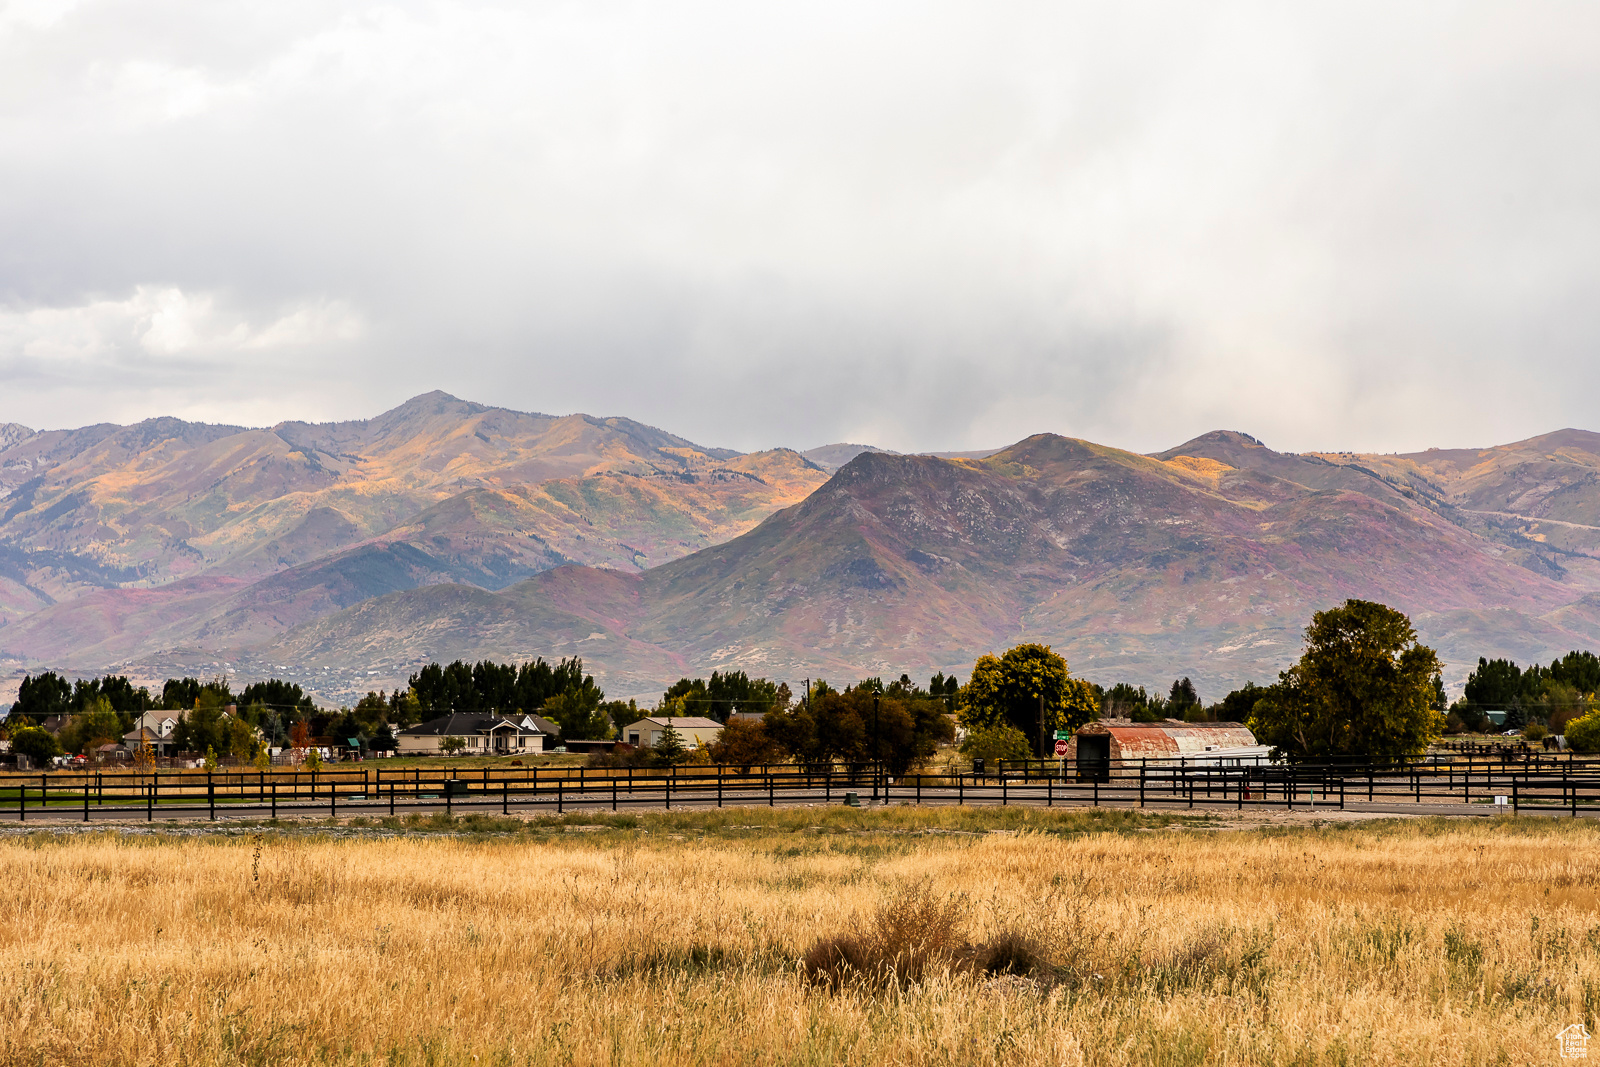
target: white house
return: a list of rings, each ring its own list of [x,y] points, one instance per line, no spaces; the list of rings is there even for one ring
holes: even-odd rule
[[[460,737],[466,744],[461,755],[514,755],[544,752],[556,745],[560,729],[555,723],[536,715],[520,713],[512,715],[455,714],[443,716],[401,731],[397,735],[397,756],[439,755],[445,737]]]
[[[655,747],[669,725],[680,736],[686,748],[696,748],[716,740],[723,728],[721,724],[705,717],[648,717],[624,727],[621,732],[621,740],[636,747]]]
[[[183,716],[182,711],[154,710],[143,713],[135,722],[133,729],[122,736],[122,742],[130,752],[137,751],[141,745],[148,744],[154,755],[164,757],[173,755],[177,749],[171,735]]]

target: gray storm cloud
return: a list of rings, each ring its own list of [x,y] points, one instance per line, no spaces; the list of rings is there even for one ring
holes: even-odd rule
[[[529,410],[631,415],[710,444],[752,448],[852,438],[902,449],[982,447],[1047,429],[1150,450],[1218,426],[1251,430],[1279,448],[1397,449],[1499,441],[1594,420],[1589,399],[1600,385],[1600,11],[1589,4],[730,4],[52,3],[28,0],[0,8],[0,420],[53,427],[164,414],[233,422],[363,417],[428,388]]]

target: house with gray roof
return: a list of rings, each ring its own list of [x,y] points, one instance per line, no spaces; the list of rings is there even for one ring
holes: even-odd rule
[[[527,713],[507,714],[452,714],[439,717],[398,732],[396,754],[400,756],[421,756],[442,754],[441,744],[446,737],[460,737],[466,744],[461,755],[517,755],[541,753],[556,746],[559,736],[559,727],[548,719]]]

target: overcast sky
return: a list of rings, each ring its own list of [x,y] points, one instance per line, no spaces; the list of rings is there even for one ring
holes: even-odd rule
[[[0,0],[0,420],[48,428],[167,415],[251,424],[370,416],[430,388],[523,410],[629,415],[707,444],[749,449],[854,440],[905,450],[993,447],[1044,429],[1150,451],[1217,427],[1248,430],[1277,448],[1387,450],[1497,443],[1568,425],[1600,427],[1600,5],[1544,3],[885,3],[391,4]]]

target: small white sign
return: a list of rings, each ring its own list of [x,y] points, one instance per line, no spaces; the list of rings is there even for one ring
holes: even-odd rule
[[[1505,795],[1496,795],[1494,798],[1494,803],[1496,807],[1504,807],[1509,805],[1509,797]]]

